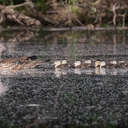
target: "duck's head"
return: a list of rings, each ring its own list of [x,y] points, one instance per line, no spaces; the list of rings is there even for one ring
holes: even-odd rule
[[[59,68],[60,65],[61,67],[61,62],[62,61],[58,60],[54,62],[55,68]]]
[[[85,59],[84,64],[89,64],[90,65],[92,63],[91,60],[86,60]]]
[[[67,65],[68,61],[67,63],[67,60],[62,60],[62,65]]]
[[[105,61],[101,61],[100,63],[100,67],[102,67],[106,66],[106,62]]]
[[[95,63],[95,67],[100,67],[101,63],[101,61],[96,61]]]
[[[77,68],[81,66],[81,61],[75,61],[74,63],[74,67]]]
[[[110,60],[110,64],[115,65],[117,64],[117,61],[115,60],[111,61]]]

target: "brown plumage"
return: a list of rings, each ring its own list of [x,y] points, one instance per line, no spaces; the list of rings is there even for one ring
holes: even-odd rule
[[[4,59],[0,61],[0,68],[3,70],[9,70],[16,71],[20,70],[33,68],[41,64],[43,62],[39,60],[38,59],[25,56],[22,57],[16,58],[14,58]]]

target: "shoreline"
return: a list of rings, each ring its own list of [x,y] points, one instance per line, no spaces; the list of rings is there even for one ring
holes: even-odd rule
[[[123,30],[128,30],[128,27],[112,27],[114,26],[110,27],[98,27],[90,28],[87,26],[81,26],[67,27],[57,27],[59,28],[55,27],[47,27],[43,28],[43,26],[39,27],[33,27],[19,26],[10,26],[6,28],[5,29],[2,25],[1,28],[0,32],[4,31],[15,30],[27,30],[38,31],[39,30],[51,32],[55,32],[68,31],[108,31]]]

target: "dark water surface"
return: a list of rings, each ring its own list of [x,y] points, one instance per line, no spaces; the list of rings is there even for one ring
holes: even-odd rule
[[[7,71],[1,70],[0,75],[0,127],[7,128],[63,128],[92,127],[103,128],[128,127],[128,69],[103,69],[99,71],[92,69],[81,70],[79,69],[55,70],[53,65],[54,61],[66,59],[70,61],[90,59],[93,60],[123,60],[127,62],[128,58],[128,31],[90,31],[80,32],[82,31],[74,32],[70,31],[66,32],[54,32],[32,31],[24,30],[20,31],[16,31],[2,31],[0,37],[0,52],[1,58],[10,58],[26,56],[36,56],[42,60],[48,60],[40,68],[36,69],[25,70],[13,73]]]

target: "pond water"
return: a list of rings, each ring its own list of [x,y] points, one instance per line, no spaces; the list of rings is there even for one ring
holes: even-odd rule
[[[66,60],[71,63],[78,61],[92,60],[93,61],[125,61],[127,64],[128,58],[128,31],[78,31],[56,32],[51,32],[39,30],[32,31],[24,30],[19,31],[19,30],[12,31],[11,29],[6,31],[2,31],[0,35],[0,55],[1,59],[15,58],[35,56],[43,62],[39,67],[31,69],[16,70],[15,72],[4,68],[0,68],[0,127],[13,128],[43,128],[73,128],[84,127],[109,128],[116,127],[120,128],[128,126],[128,100],[127,102],[128,94],[128,67],[114,68],[88,68],[84,69],[78,68],[55,69],[53,64],[57,60]]]

